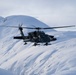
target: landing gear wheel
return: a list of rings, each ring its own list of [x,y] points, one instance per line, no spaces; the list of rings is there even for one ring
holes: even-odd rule
[[[26,43],[25,41],[24,45],[28,44]]]
[[[47,46],[49,44],[47,43],[43,44]]]
[[[38,43],[34,43],[34,46],[38,45],[36,44]]]

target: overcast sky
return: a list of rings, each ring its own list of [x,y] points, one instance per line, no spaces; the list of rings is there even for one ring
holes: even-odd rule
[[[76,24],[76,0],[0,0],[0,16],[7,17],[5,16],[16,15],[26,15],[34,17],[42,21],[47,24],[52,26],[57,25],[71,25]]]

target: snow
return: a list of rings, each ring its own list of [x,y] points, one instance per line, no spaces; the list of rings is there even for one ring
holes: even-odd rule
[[[2,24],[4,20],[4,18],[0,16],[0,24]]]
[[[0,75],[14,75],[14,74],[8,71],[1,69],[0,70]]]
[[[1,68],[11,71],[17,75],[76,75],[76,32],[74,31],[67,31],[62,32],[58,31],[50,30],[52,32],[47,31],[47,33],[51,35],[55,35],[55,36],[57,39],[58,40],[50,43],[53,45],[43,46],[42,44],[39,46],[33,46],[33,43],[29,43],[26,45],[24,45],[23,41],[19,40],[15,40],[14,41],[13,36],[20,35],[19,32],[19,30],[11,28],[0,28],[1,32],[0,33],[1,36],[0,37],[0,67]],[[33,25],[37,27],[38,26],[42,27],[46,27],[49,26],[45,24],[32,17],[27,16],[23,16],[19,15],[21,16],[10,16],[5,18],[7,18],[5,22],[3,22],[3,25],[7,25],[10,26],[15,25],[13,26],[18,26],[19,23],[23,23],[23,26],[29,26],[29,27]],[[24,30],[25,34],[28,34],[26,33],[32,30]]]

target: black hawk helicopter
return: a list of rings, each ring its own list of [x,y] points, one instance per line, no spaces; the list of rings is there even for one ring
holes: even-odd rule
[[[29,42],[33,42],[34,44],[34,46],[39,45],[39,43],[44,43],[44,45],[49,45],[49,42],[54,41],[56,41],[58,39],[56,38],[52,35],[45,34],[45,32],[40,30],[44,29],[42,30],[51,29],[64,28],[71,27],[75,27],[75,25],[68,26],[64,26],[54,27],[45,27],[47,28],[36,27],[32,28],[34,27],[24,27],[21,25],[18,26],[0,26],[1,27],[9,27],[18,28],[20,31],[21,36],[15,36],[12,38],[16,39],[20,39],[24,41],[25,42],[24,45],[26,45],[28,41]],[[27,36],[24,35],[23,30],[24,29],[35,29],[35,31],[29,32]]]

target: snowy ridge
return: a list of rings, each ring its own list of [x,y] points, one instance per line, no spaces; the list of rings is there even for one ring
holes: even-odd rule
[[[4,19],[4,18],[0,16],[0,24],[3,23]]]
[[[17,75],[76,75],[76,56],[75,58],[76,54],[76,32],[71,31],[69,32],[59,32],[52,30],[52,32],[46,32],[51,35],[51,33],[56,36],[58,40],[54,42],[50,42],[52,43],[52,45],[46,46],[40,45],[42,46],[31,46],[34,44],[30,43],[26,44],[28,45],[22,45],[24,44],[23,41],[17,40],[13,40],[12,36],[19,35],[19,31],[16,29],[5,28],[1,28],[2,31],[0,33],[1,34],[0,39],[0,68],[1,68],[12,71],[14,73]],[[27,24],[24,26],[31,26],[31,22],[33,25],[33,21],[36,26],[37,26],[37,24],[43,27],[47,27],[47,25],[39,21],[34,21],[34,18],[32,21],[28,22],[29,21],[28,18],[31,19],[29,18],[33,19],[31,17],[25,16],[10,16],[12,17],[7,17],[7,20],[4,22],[2,23],[5,25],[18,25],[20,23]],[[25,34],[29,31],[25,30],[24,30]]]

